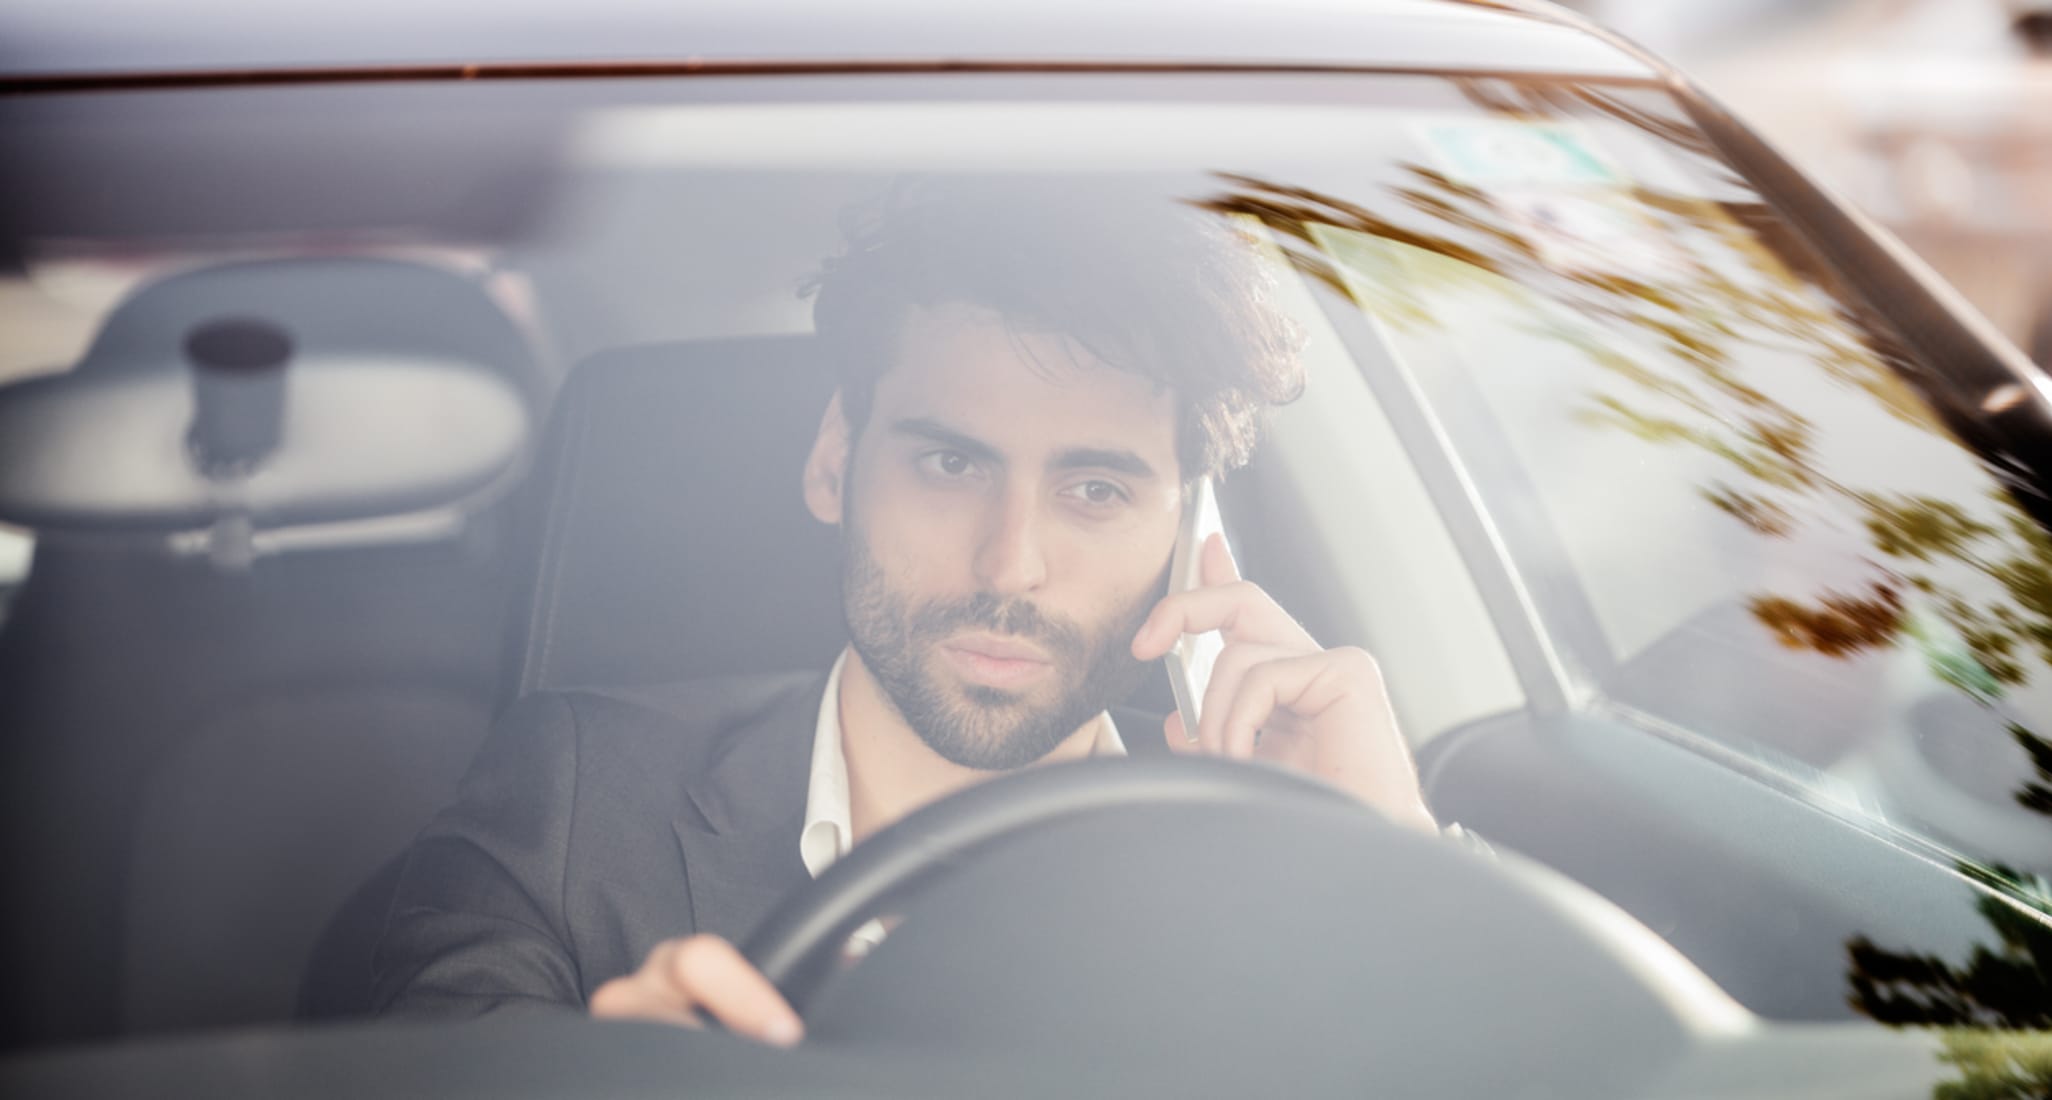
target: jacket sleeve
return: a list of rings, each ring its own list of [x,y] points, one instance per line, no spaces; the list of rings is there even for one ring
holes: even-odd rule
[[[502,717],[462,784],[456,802],[431,822],[410,849],[374,958],[374,1003],[379,1013],[455,1017],[519,1007],[577,1007],[583,1005],[577,960],[564,913],[568,850],[578,789],[578,734],[574,712],[562,697],[543,694],[520,700]]]

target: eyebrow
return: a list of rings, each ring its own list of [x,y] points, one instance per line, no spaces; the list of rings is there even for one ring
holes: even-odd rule
[[[1151,479],[1160,477],[1154,467],[1134,451],[1112,448],[1077,447],[1058,451],[1048,466],[1057,470],[1102,469],[1125,474],[1134,478]],[[949,447],[977,460],[1002,466],[1005,458],[992,446],[929,418],[913,417],[895,420],[891,426],[895,433],[924,439]]]
[[[1143,479],[1152,479],[1158,476],[1153,467],[1138,455],[1126,450],[1091,448],[1073,448],[1058,452],[1050,466],[1056,469],[1103,469]]]
[[[979,461],[1002,465],[1003,457],[991,446],[928,418],[927,417],[900,418],[892,423],[892,429],[895,433],[923,439],[949,447]]]

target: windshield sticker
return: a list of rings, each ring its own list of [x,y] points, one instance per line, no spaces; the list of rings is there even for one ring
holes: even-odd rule
[[[1602,152],[1584,128],[1570,123],[1532,123],[1490,120],[1437,122],[1417,128],[1441,172],[1452,181],[1480,193],[1502,212],[1542,266],[1564,274],[1600,274],[1652,281],[1684,274],[1692,268],[1687,255],[1630,192],[1631,182]]]
[[[1626,182],[1579,127],[1559,124],[1532,124],[1502,121],[1433,124],[1422,128],[1424,144],[1431,150],[1442,172],[1455,181],[1484,188],[1500,186],[1569,186],[1616,185]]]
[[[1691,270],[1688,259],[1630,195],[1619,189],[1597,187],[1571,190],[1533,189],[1496,190],[1489,197],[1523,232],[1540,263],[1553,270],[1568,273],[1609,273],[1650,281],[1680,276]]]

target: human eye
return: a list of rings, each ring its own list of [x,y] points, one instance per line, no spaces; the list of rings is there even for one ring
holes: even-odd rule
[[[1102,479],[1091,479],[1076,483],[1065,490],[1065,495],[1092,509],[1099,510],[1108,510],[1120,507],[1131,500],[1131,494],[1118,483]]]
[[[946,481],[957,481],[971,476],[976,470],[976,462],[957,450],[939,449],[924,453],[917,458],[917,465],[921,472],[937,480]]]

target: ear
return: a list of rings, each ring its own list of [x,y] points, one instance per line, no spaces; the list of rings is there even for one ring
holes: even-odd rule
[[[830,525],[839,525],[843,518],[851,434],[842,407],[840,391],[836,390],[825,410],[803,472],[803,492],[808,509],[817,520]]]

